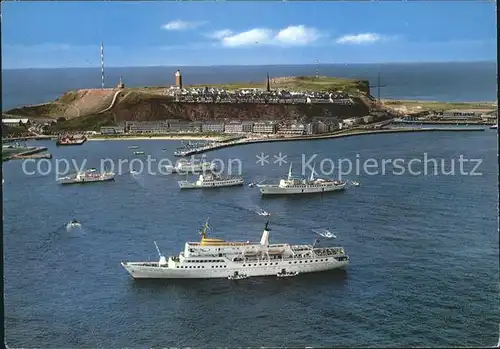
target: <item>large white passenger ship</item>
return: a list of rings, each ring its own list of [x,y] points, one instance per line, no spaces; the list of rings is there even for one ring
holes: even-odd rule
[[[335,180],[318,178],[314,179],[314,168],[309,179],[300,177],[300,178],[292,176],[292,165],[290,164],[289,172],[287,178],[282,178],[278,184],[256,184],[262,195],[272,195],[295,194],[306,194],[315,193],[336,191],[345,189],[347,182],[339,180]]]
[[[202,237],[200,242],[186,242],[183,252],[176,256],[166,258],[158,251],[160,257],[159,261],[135,262],[122,262],[121,264],[130,274],[134,279],[149,278],[168,278],[172,279],[191,278],[227,278],[232,275],[242,274],[249,277],[256,276],[262,276],[317,272],[346,267],[349,262],[349,258],[342,247],[316,247],[316,242],[311,245],[292,245],[285,243],[270,244],[269,239],[270,230],[267,221],[260,242],[230,242],[215,238],[207,238],[208,219],[200,232]]]
[[[198,180],[192,182],[187,180],[182,181],[178,181],[178,186],[182,189],[211,188],[233,186],[238,186],[243,185],[244,181],[241,176],[221,176],[217,174],[207,173],[199,175]]]

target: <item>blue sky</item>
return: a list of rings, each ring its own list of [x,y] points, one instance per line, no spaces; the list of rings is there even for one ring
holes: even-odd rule
[[[2,62],[4,69],[47,67],[83,67],[98,66],[100,59],[100,42],[104,41],[106,66],[157,66],[294,64],[343,63],[420,62],[496,60],[496,30],[495,3],[478,1],[450,2],[427,1],[405,2],[196,2],[6,2],[2,3]]]

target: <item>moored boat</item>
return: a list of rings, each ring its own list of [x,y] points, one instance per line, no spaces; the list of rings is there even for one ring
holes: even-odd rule
[[[57,139],[56,144],[58,146],[60,146],[81,145],[86,142],[87,138],[84,136],[78,137],[67,135],[66,136],[62,136]]]

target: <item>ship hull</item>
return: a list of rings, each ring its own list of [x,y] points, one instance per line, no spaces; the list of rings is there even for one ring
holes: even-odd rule
[[[191,189],[212,188],[226,187],[235,186],[242,186],[243,184],[243,179],[242,181],[232,182],[211,182],[199,184],[195,183],[197,182],[179,181],[178,184],[180,188],[181,189]]]
[[[60,183],[64,185],[75,184],[82,184],[100,182],[112,181],[116,178],[113,176],[112,177],[108,177],[96,179],[86,179],[82,180],[68,179],[62,179],[61,178]]]
[[[308,194],[330,192],[337,191],[341,191],[345,189],[345,184],[342,185],[317,187],[296,188],[292,187],[280,187],[277,185],[262,185],[258,187],[262,195],[280,195],[303,194]]]
[[[56,146],[75,146],[82,145],[86,142],[86,138],[80,140],[69,142],[62,142],[59,140],[56,141]]]
[[[284,269],[288,272],[297,272],[301,274],[327,271],[336,269],[347,268],[349,261],[337,261],[332,258],[332,261],[307,264],[289,264],[289,261],[281,261],[272,266],[242,266],[235,263],[228,263],[227,267],[218,269],[217,268],[205,269],[182,269],[154,266],[141,266],[140,263],[126,263],[122,262],[121,264],[134,279],[191,279],[226,278],[235,273],[248,275],[248,277],[271,276],[275,276]]]
[[[175,167],[167,167],[166,169],[168,173],[177,174],[199,173],[208,173],[215,172],[217,168],[213,167],[186,166],[186,167],[177,168]]]

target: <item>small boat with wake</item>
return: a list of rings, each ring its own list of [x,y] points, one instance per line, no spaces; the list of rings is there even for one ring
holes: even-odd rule
[[[261,216],[270,216],[270,213],[262,209],[261,208],[258,212],[257,210],[257,214]]]
[[[313,230],[313,232],[322,237],[329,239],[333,238],[337,238],[337,236],[333,233],[326,229],[323,229],[319,230]]]
[[[67,230],[68,229],[77,228],[81,228],[81,224],[75,219],[74,219],[66,225]]]
[[[134,151],[134,153],[133,151],[134,155],[145,155],[145,152],[143,151]]]
[[[138,149],[139,147],[140,146],[132,145],[134,146],[129,146],[128,149]]]

